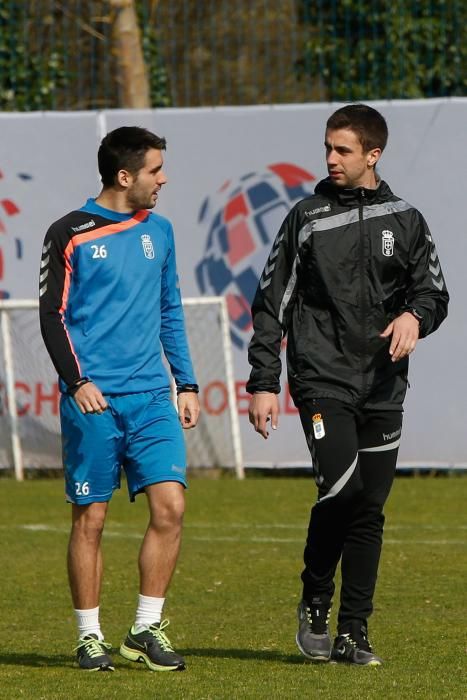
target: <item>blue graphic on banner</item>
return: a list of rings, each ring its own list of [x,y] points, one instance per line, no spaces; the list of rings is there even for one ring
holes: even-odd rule
[[[315,176],[297,165],[289,163],[280,163],[267,166],[266,172],[245,174],[236,181],[226,181],[215,195],[206,198],[200,208],[198,221],[207,231],[207,240],[203,258],[196,267],[196,279],[200,292],[207,295],[225,295],[230,318],[232,340],[239,349],[244,348],[251,336],[252,325],[250,309],[258,283],[272,243],[283,220],[294,204],[312,193]]]

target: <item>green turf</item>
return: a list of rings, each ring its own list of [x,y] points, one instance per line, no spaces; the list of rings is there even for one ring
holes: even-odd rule
[[[243,483],[230,479],[192,479],[187,496],[187,512],[182,551],[165,609],[171,623],[168,633],[176,649],[185,655],[188,668],[184,673],[153,673],[114,654],[116,672],[89,674],[75,669],[72,650],[76,636],[64,566],[70,508],[63,501],[61,480],[0,481],[0,696],[1,700],[174,699],[207,700],[317,698],[357,700],[420,698],[424,700],[459,699],[467,697],[466,667],[467,476],[398,478],[386,509],[387,523],[374,615],[370,621],[370,637],[377,652],[385,659],[386,665],[377,669],[309,664],[295,648],[296,610],[300,589],[301,558],[309,508],[315,491],[309,478],[248,478]],[[119,644],[133,618],[137,594],[136,556],[146,517],[144,497],[129,505],[123,490],[113,498],[104,537],[105,575],[102,594],[102,624],[108,641]]]

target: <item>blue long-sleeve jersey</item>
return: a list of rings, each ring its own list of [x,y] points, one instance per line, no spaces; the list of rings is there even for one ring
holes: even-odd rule
[[[162,348],[178,386],[196,383],[189,352],[177,274],[173,231],[170,222],[160,215],[144,210],[131,214],[122,214],[103,208],[90,198],[81,209],[71,212],[51,225],[45,237],[42,253],[39,290],[41,331],[47,348],[59,376],[62,392],[84,375],[89,377],[104,394],[124,394],[169,388],[169,378],[163,362]]]

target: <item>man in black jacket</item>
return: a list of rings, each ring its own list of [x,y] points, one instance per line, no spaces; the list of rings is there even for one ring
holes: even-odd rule
[[[276,430],[278,423],[281,363],[280,352],[282,338],[287,334],[287,360],[289,383],[311,454],[319,498],[312,509],[304,554],[303,595],[298,610],[297,644],[304,656],[315,661],[337,660],[363,665],[380,665],[383,661],[373,652],[367,636],[367,621],[372,611],[384,522],[383,508],[393,482],[402,426],[402,406],[407,386],[408,359],[419,339],[436,330],[447,314],[448,295],[433,240],[423,216],[409,204],[393,194],[388,185],[378,177],[375,167],[387,142],[388,131],[384,117],[370,106],[355,104],[338,109],[327,121],[325,142],[328,177],[317,185],[314,195],[298,203],[287,216],[277,236],[262,275],[253,304],[254,334],[248,351],[252,369],[247,388],[252,395],[249,420],[264,438],[268,437],[267,421]],[[328,624],[336,569],[340,560],[342,577],[337,636],[332,644]]]

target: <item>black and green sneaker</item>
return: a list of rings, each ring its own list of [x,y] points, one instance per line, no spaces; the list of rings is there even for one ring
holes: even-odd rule
[[[296,642],[298,647],[304,656],[309,659],[316,662],[325,662],[329,661],[331,656],[332,642],[329,632],[328,626],[330,613],[330,605],[325,603],[318,597],[313,597],[310,603],[304,600],[300,602],[297,610],[299,627],[296,636]]]
[[[132,661],[145,663],[150,670],[155,671],[180,671],[185,669],[185,663],[183,658],[179,655],[175,653],[168,638],[163,630],[167,628],[169,621],[165,620],[159,623],[155,623],[138,633],[135,632],[133,626],[129,631],[125,640],[120,648],[120,654],[125,658]]]
[[[342,632],[335,639],[332,651],[332,660],[335,662],[340,662],[373,667],[379,666],[383,664],[382,659],[375,654],[368,639],[368,635],[366,626],[358,621],[353,622]]]
[[[90,634],[78,640],[78,644],[74,649],[77,653],[77,657],[78,663],[81,669],[89,671],[115,671],[112,660],[105,650],[111,650],[111,644],[107,643],[103,640],[99,640],[96,634]]]

